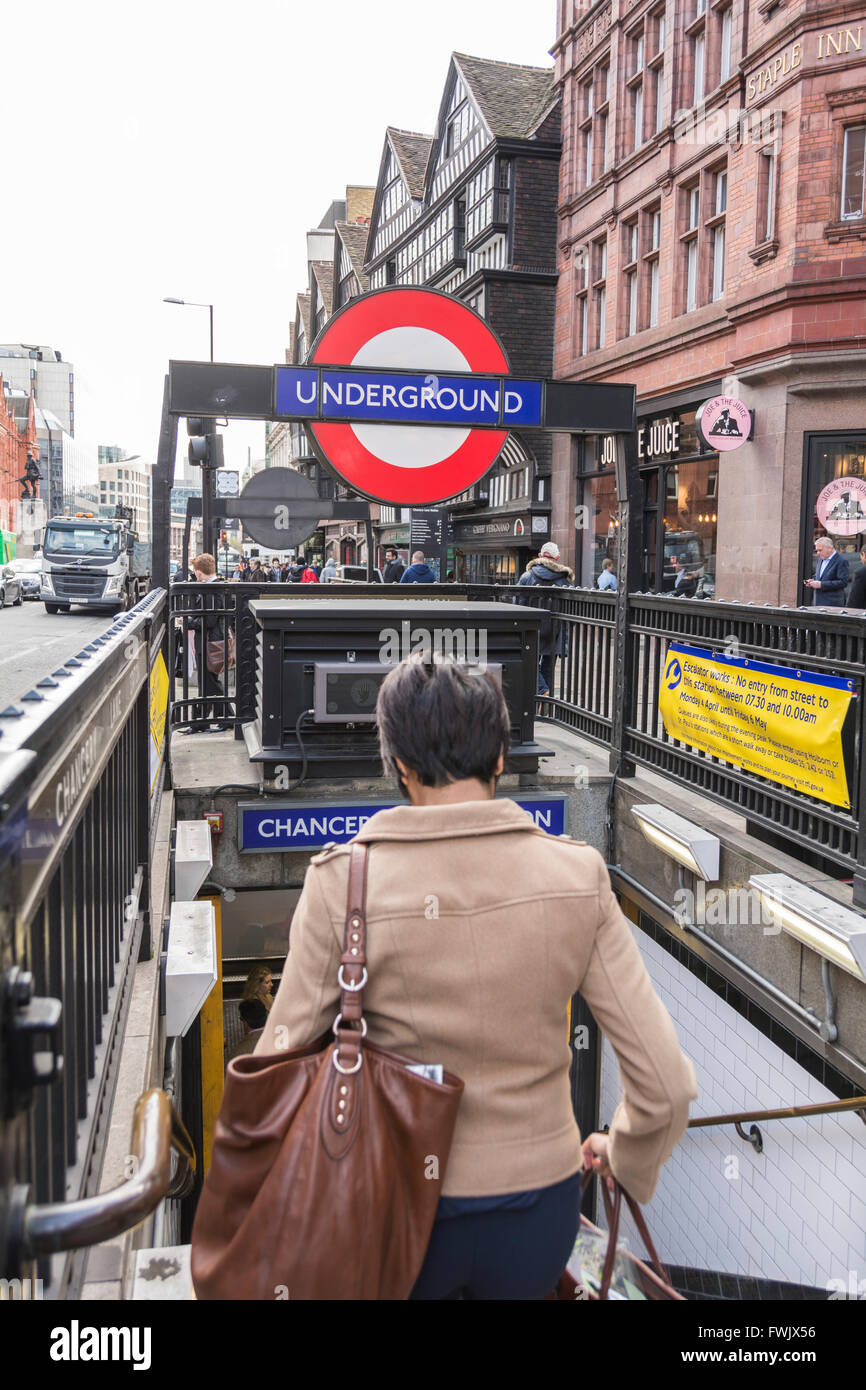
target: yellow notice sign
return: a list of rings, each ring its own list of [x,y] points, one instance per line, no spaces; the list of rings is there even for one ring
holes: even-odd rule
[[[167,670],[163,655],[159,652],[150,673],[149,692],[149,721],[151,738],[150,755],[150,788],[152,796],[163,755],[169,682]]]
[[[741,769],[846,809],[851,805],[840,734],[853,691],[853,682],[842,678],[728,656],[673,643],[667,651],[658,708],[669,736],[725,760]]]

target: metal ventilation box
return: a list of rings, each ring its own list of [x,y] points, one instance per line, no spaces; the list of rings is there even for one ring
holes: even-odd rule
[[[511,746],[507,763],[508,771],[535,772],[542,749],[534,739],[539,629],[543,615],[537,608],[514,604],[396,597],[385,588],[381,599],[347,601],[335,599],[261,599],[249,604],[258,626],[256,719],[243,730],[252,761],[264,764],[264,776],[271,777],[276,766],[287,767],[291,778],[299,774],[303,749],[307,755],[307,778],[350,778],[382,775],[374,716],[379,687],[393,665],[414,652],[425,650],[484,665],[500,681],[510,713]]]

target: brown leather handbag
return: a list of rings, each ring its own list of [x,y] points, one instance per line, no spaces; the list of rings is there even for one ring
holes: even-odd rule
[[[223,1100],[215,1131],[211,1164],[198,1205],[192,1236],[190,1267],[198,1299],[293,1300],[394,1300],[407,1298],[421,1270],[430,1237],[464,1083],[446,1070],[441,1083],[407,1069],[418,1063],[365,1041],[367,1026],[362,1013],[363,988],[368,978],[365,956],[367,845],[351,844],[346,927],[338,980],[342,992],[340,1011],[333,1027],[335,1037],[284,1054],[242,1056],[229,1063]]]

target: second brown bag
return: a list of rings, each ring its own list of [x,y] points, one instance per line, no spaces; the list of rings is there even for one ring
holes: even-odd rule
[[[367,1042],[361,995],[367,980],[365,946],[367,845],[351,845],[346,931],[338,981],[343,994],[332,1041],[280,1054],[240,1056],[229,1064],[223,1101],[215,1132],[211,1164],[200,1199],[192,1234],[191,1263],[194,1288],[199,1299],[296,1300],[406,1299],[424,1263],[464,1083],[446,1070],[441,1084],[407,1069],[417,1063]]]

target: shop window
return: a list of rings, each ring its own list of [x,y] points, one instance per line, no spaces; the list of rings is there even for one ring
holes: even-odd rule
[[[579,552],[577,564],[577,582],[581,587],[595,588],[606,558],[612,559],[616,568],[618,557],[619,519],[614,476],[613,471],[581,479],[580,502],[587,510],[588,524],[578,532]],[[585,441],[585,458],[590,461],[601,456],[603,446],[602,437],[588,436]]]
[[[866,446],[866,434],[836,433],[806,435],[806,491],[801,548],[801,581],[813,575],[815,538],[829,533],[836,549],[847,561],[851,581],[861,567],[860,550],[866,543]],[[823,522],[818,513],[819,498],[828,484],[841,482],[847,478],[856,483],[850,491],[842,490],[833,498],[831,507],[825,502],[822,508]],[[804,601],[808,603],[811,596],[801,585],[800,593],[808,595]]]

